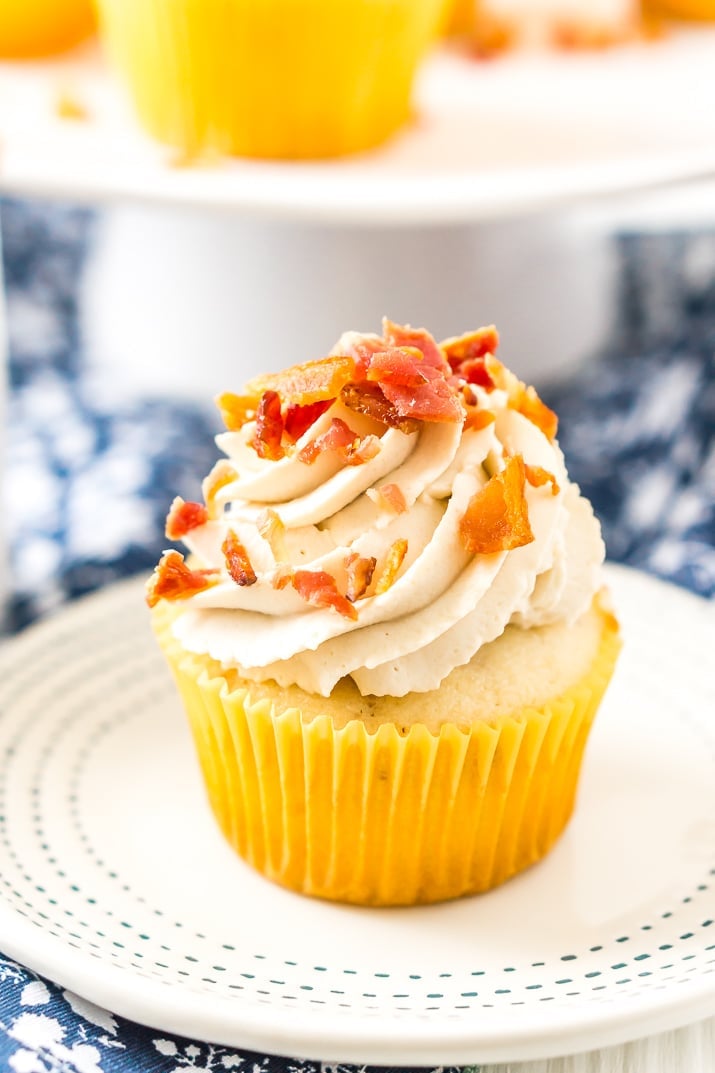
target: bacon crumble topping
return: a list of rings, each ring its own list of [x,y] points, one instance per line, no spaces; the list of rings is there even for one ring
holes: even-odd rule
[[[408,543],[407,539],[402,538],[395,541],[389,549],[374,589],[375,595],[380,595],[388,591],[394,582],[407,553]]]
[[[216,400],[227,429],[235,432],[251,421],[255,423],[251,444],[260,458],[275,462],[283,458],[337,399],[345,408],[409,435],[419,431],[425,422],[457,422],[468,430],[480,431],[495,421],[495,412],[483,406],[483,392],[504,391],[510,408],[521,413],[553,441],[558,420],[532,387],[525,385],[494,356],[500,340],[493,325],[438,344],[428,332],[384,321],[382,337],[346,335],[344,352],[250,381],[242,394],[223,393]],[[295,569],[288,561],[284,524],[276,512],[267,508],[255,524],[270,546],[277,565],[270,577],[273,587],[280,590],[290,584],[309,605],[332,609],[354,621],[358,614],[352,604],[370,591],[379,596],[393,585],[408,553],[407,539],[395,540],[378,571],[376,558],[353,553],[345,557],[346,596],[341,593],[336,577],[324,570]],[[541,467],[529,465],[517,454],[472,497],[459,524],[460,541],[470,554],[488,554],[520,547],[533,541],[524,483],[537,488],[550,483],[552,496],[561,491],[554,475]],[[166,536],[176,541],[221,514],[217,500],[221,490],[239,478],[234,467],[224,460],[217,463],[203,483],[205,505],[175,498],[167,517]],[[298,461],[310,466],[322,452],[333,451],[344,465],[362,465],[379,454],[380,438],[374,435],[361,436],[338,417],[296,454]],[[147,600],[152,607],[161,599],[185,599],[217,583],[219,570],[191,570],[178,552],[165,552],[147,586]],[[229,529],[222,546],[226,569],[236,585],[251,586],[258,580],[246,549],[234,530]],[[389,483],[366,491],[369,498],[399,515],[409,509],[399,485]]]
[[[166,519],[165,532],[166,538],[173,541],[183,539],[190,531],[203,525],[209,520],[209,513],[205,505],[195,502],[187,502],[177,495],[172,503]]]
[[[408,508],[403,493],[397,484],[393,483],[387,483],[374,490],[368,490],[367,494],[373,501],[385,506],[396,514],[400,514],[406,512]]]
[[[283,421],[281,413],[281,397],[275,390],[265,390],[261,396],[256,415],[253,445],[259,457],[273,461],[277,461],[284,457],[285,453],[282,443],[283,427]]]
[[[532,487],[540,487],[551,482],[551,492],[554,497],[560,493],[560,487],[556,479],[554,474],[540,466],[525,464],[525,473],[526,479]]]
[[[241,587],[252,585],[256,583],[257,577],[245,547],[233,530],[229,529],[221,547],[221,551],[224,556],[227,571],[234,582]]]
[[[326,451],[333,451],[345,465],[359,465],[368,461],[379,452],[379,439],[374,436],[359,437],[341,418],[333,418],[327,430],[302,448],[297,457],[299,461],[309,465],[313,463],[318,455]]]
[[[279,562],[288,558],[285,540],[285,526],[280,517],[274,510],[267,508],[259,518],[257,522],[257,527],[260,534],[269,544],[275,559]]]
[[[315,571],[302,569],[294,572],[291,579],[293,586],[300,596],[308,603],[318,608],[332,608],[345,617],[355,621],[358,617],[357,611],[351,602],[338,591],[336,580],[328,571]]]
[[[346,556],[344,563],[347,576],[346,598],[352,603],[364,596],[372,580],[376,564],[376,557],[362,557],[356,551]]]
[[[215,519],[220,516],[221,511],[217,502],[217,496],[220,490],[238,479],[238,474],[233,466],[227,460],[223,459],[217,462],[202,483],[202,491],[208,514],[209,519]]]
[[[218,580],[218,570],[193,570],[185,563],[184,556],[176,550],[165,551],[146,586],[146,602],[150,608],[155,607],[162,598],[171,601],[186,599],[216,584]]]
[[[471,554],[488,554],[515,549],[531,542],[535,539],[529,522],[528,507],[525,496],[525,463],[519,454],[509,458],[504,469],[492,476],[484,487],[473,495],[460,522],[459,535],[465,550]]]

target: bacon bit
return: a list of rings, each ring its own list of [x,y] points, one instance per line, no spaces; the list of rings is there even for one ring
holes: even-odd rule
[[[436,378],[435,371],[424,359],[421,351],[414,347],[394,347],[375,352],[372,357],[366,375],[368,382],[378,382],[383,386],[387,384],[395,384],[408,387],[418,387]]]
[[[257,580],[257,576],[252,566],[246,549],[234,531],[229,529],[221,548],[224,556],[227,570],[233,581],[240,586],[249,586],[255,584]]]
[[[400,416],[414,418],[424,421],[463,421],[463,411],[453,389],[445,378],[452,373],[449,366],[434,342],[429,335],[425,354],[419,347],[407,344],[390,347],[373,355],[367,373],[368,382],[378,382],[385,396],[394,406]],[[420,333],[409,332],[408,340]],[[437,355],[438,364],[433,359],[432,348]]]
[[[402,416],[393,404],[389,402],[381,388],[378,384],[365,382],[360,384],[352,383],[343,388],[340,395],[340,401],[347,408],[371,417],[390,427],[395,428],[407,434],[412,434],[420,428],[420,422],[416,418]]]
[[[380,498],[394,513],[399,514],[406,512],[408,508],[403,493],[397,484],[393,483],[389,483],[379,487],[377,491]]]
[[[357,612],[352,603],[344,596],[339,593],[335,579],[332,575],[325,571],[298,570],[293,574],[292,581],[293,587],[306,602],[318,608],[332,608],[345,617],[355,621],[358,617]]]
[[[318,455],[326,451],[334,451],[343,463],[349,465],[361,465],[377,454],[379,450],[379,439],[374,436],[359,437],[341,418],[333,418],[325,432],[303,447],[297,456],[298,460],[308,465],[312,464]]]
[[[524,489],[526,476],[524,462],[520,455],[509,458],[505,469],[496,474],[472,497],[460,522],[459,535],[463,546],[471,554],[487,554],[514,549],[532,542],[534,537],[530,524]]]
[[[220,459],[214,466],[202,483],[202,491],[210,520],[218,517],[220,513],[216,500],[220,490],[238,479],[238,472],[224,459]]]
[[[480,357],[478,358],[471,358],[466,360],[456,367],[455,372],[455,376],[461,380],[481,387],[488,391],[493,391],[495,384],[487,368],[486,357]]]
[[[246,387],[245,391],[258,397],[269,391],[278,392],[283,400],[290,406],[308,406],[318,402],[333,400],[338,396],[343,386],[355,378],[355,362],[352,357],[344,355],[334,355],[319,360],[296,365],[280,373],[254,378]]]
[[[402,326],[392,322],[388,318],[383,318],[383,337],[389,347],[416,349],[420,352],[425,363],[443,376],[449,375],[449,367],[444,355],[431,334],[424,329],[413,329],[408,326]]]
[[[527,387],[519,381],[519,389],[509,399],[509,406],[521,413],[540,429],[551,442],[555,439],[558,427],[558,417],[551,409],[544,404],[532,386]]]
[[[476,359],[484,358],[488,354],[495,354],[499,344],[499,335],[495,326],[491,325],[463,335],[458,337],[453,337],[443,341],[440,347],[453,370],[457,369],[462,363]]]
[[[218,580],[218,570],[192,570],[186,565],[183,555],[174,549],[163,554],[152,576],[148,581],[146,587],[146,602],[151,609],[163,598],[170,601],[186,599],[216,584]]]
[[[421,421],[440,422],[463,422],[464,410],[446,379],[438,378],[418,387],[406,387],[395,384],[383,384],[382,388],[387,399],[392,402],[400,416],[414,418]]]
[[[376,557],[362,557],[356,551],[345,557],[344,563],[347,575],[347,584],[346,597],[351,603],[361,598],[367,590],[371,582],[376,564]]]
[[[379,577],[375,586],[375,595],[380,595],[387,591],[392,585],[407,553],[408,547],[408,541],[403,538],[395,541],[389,549]]]
[[[525,473],[526,479],[532,487],[539,487],[551,482],[551,494],[555,496],[559,494],[560,488],[555,477],[552,473],[540,466],[534,466],[529,464],[525,464]]]
[[[259,395],[238,395],[226,392],[217,396],[215,401],[225,426],[229,431],[238,431],[247,423],[255,418],[259,400]]]
[[[205,524],[209,519],[209,513],[204,505],[194,502],[187,502],[177,496],[173,501],[166,519],[165,534],[168,540],[181,540],[188,532]]]
[[[281,563],[278,566],[271,579],[271,584],[273,588],[279,591],[285,589],[288,585],[292,583],[294,574],[293,568],[287,564]]]
[[[257,527],[261,537],[267,541],[270,546],[276,561],[285,561],[288,557],[285,542],[285,526],[278,514],[268,507],[261,515],[257,521]]]
[[[281,399],[277,392],[272,390],[267,390],[261,396],[256,416],[256,427],[253,445],[259,457],[273,461],[277,461],[283,458],[285,453],[281,443],[283,431],[283,422],[281,414]]]
[[[491,355],[487,355],[485,361],[487,370],[496,387],[507,391],[509,407],[521,413],[541,430],[551,442],[556,437],[558,422],[557,415],[542,402],[533,386],[528,386],[499,361]]]
[[[284,430],[288,438],[294,443],[309,429],[331,404],[331,399],[306,405],[289,405],[284,416]]]
[[[481,430],[495,422],[495,415],[492,411],[468,407],[464,429]]]

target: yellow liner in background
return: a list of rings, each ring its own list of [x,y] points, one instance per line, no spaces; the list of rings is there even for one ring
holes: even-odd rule
[[[192,156],[208,151],[253,157],[299,159],[333,156],[369,148],[384,141],[409,119],[411,90],[416,68],[438,31],[450,0],[98,0],[102,29],[111,54],[130,87],[140,119],[152,135]]]
[[[173,637],[170,624],[176,610],[162,603],[153,611],[153,625],[172,669],[189,718],[212,809],[227,840],[248,863],[274,882],[316,897],[368,905],[400,905],[434,902],[490,889],[542,858],[560,835],[572,812],[583,752],[594,716],[611,676],[620,646],[617,623],[605,611],[599,650],[588,672],[569,690],[548,704],[473,723],[467,730],[447,723],[436,733],[417,723],[402,735],[393,724],[383,724],[373,733],[357,718],[337,730],[328,714],[305,721],[296,707],[278,712],[268,699],[251,704],[246,688],[230,689],[218,663],[186,652]]]

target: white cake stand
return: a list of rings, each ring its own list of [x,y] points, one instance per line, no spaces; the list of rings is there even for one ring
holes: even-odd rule
[[[129,383],[144,391],[166,391],[169,367],[173,391],[204,398],[265,368],[322,354],[346,325],[373,330],[384,313],[449,334],[491,320],[501,324],[506,358],[525,376],[538,381],[556,375],[594,350],[608,332],[615,276],[606,236],[617,213],[650,205],[649,222],[662,218],[664,192],[715,172],[715,110],[707,106],[715,88],[715,32],[675,31],[660,41],[596,54],[515,54],[486,65],[450,52],[437,53],[425,66],[416,91],[416,120],[403,134],[373,153],[334,162],[288,164],[242,161],[189,166],[142,134],[117,83],[96,51],[87,48],[62,61],[0,66],[0,189],[5,192],[109,201],[113,210],[103,216],[82,302],[84,334],[91,362],[124,371]],[[58,105],[64,96],[85,110],[85,120],[63,118]],[[704,202],[715,202],[708,185]]]

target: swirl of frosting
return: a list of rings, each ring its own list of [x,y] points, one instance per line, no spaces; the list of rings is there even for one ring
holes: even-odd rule
[[[551,411],[492,356],[499,339],[491,328],[437,345],[429,334],[385,322],[383,336],[345,334],[327,359],[252,383],[244,396],[223,396],[230,429],[216,438],[227,457],[204,482],[205,506],[174,501],[166,535],[180,536],[203,570],[189,570],[175,551],[166,554],[149,586],[151,604],[163,595],[184,601],[173,630],[187,650],[206,654],[253,680],[272,680],[326,696],[342,676],[351,676],[362,694],[398,696],[435,689],[445,677],[513,624],[526,628],[561,620],[574,621],[588,608],[597,589],[604,548],[591,507],[568,478]],[[178,572],[167,580],[169,558]]]

